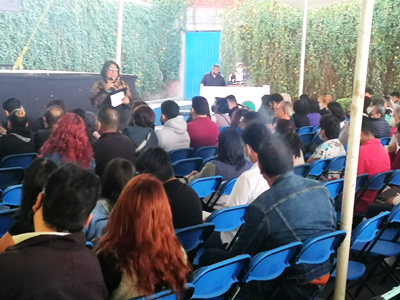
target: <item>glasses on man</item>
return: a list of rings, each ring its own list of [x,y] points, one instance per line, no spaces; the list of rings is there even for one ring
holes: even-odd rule
[[[109,69],[108,67],[108,70],[113,71],[119,71],[117,70],[119,69],[115,68],[110,67]]]

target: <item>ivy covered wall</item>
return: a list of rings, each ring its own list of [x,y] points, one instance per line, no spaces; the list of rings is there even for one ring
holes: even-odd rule
[[[221,53],[222,71],[227,75],[234,70],[236,62],[242,61],[250,74],[251,82],[256,85],[271,84],[271,92],[288,92],[295,96],[298,92],[298,83],[300,59],[301,38],[303,11],[285,5],[263,0],[246,0],[237,3],[226,11],[224,27],[222,33]],[[309,11],[306,53],[305,80],[305,93],[331,93],[337,98],[346,97],[352,93],[353,78],[355,65],[358,29],[361,9],[361,0],[354,1]],[[368,86],[374,89],[376,95],[388,94],[394,90],[400,90],[400,0],[375,0],[375,8],[368,74]]]
[[[118,12],[118,0],[54,0],[24,58],[24,69],[37,69],[94,72],[99,72],[104,61],[112,59],[115,54],[115,48]],[[136,87],[140,95],[144,95],[158,92],[163,89],[169,81],[178,79],[181,48],[181,31],[184,27],[184,14],[186,7],[182,0],[150,0],[147,4],[125,1],[122,50],[125,61],[123,72],[138,75]],[[1,43],[0,58],[0,64],[13,64],[28,40],[41,15],[48,1],[38,0],[23,0],[21,13],[0,12],[0,39]]]

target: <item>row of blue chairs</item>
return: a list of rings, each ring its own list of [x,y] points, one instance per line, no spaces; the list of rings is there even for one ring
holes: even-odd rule
[[[319,127],[320,126],[306,126],[298,128],[298,133],[299,135],[307,133],[316,133],[318,131]]]
[[[328,172],[343,172],[345,168],[346,160],[346,156],[341,156],[331,159],[322,159],[314,161],[312,164],[305,164],[299,165],[294,167],[294,173],[300,176],[307,177],[311,177],[318,179],[323,175]]]
[[[3,158],[0,162],[0,190],[3,190],[11,186],[20,184],[22,182],[24,175],[24,169],[28,168],[37,155],[36,153],[28,153],[26,154],[19,154],[7,156]]]
[[[177,162],[175,161],[191,158],[199,158],[206,159],[215,156],[217,148],[216,146],[208,146],[206,147],[202,147],[195,150],[194,148],[186,148],[173,150],[169,152],[170,159],[172,163]]]

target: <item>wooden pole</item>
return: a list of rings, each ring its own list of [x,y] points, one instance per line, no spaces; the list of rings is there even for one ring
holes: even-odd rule
[[[304,4],[303,23],[302,35],[301,54],[300,68],[299,83],[299,97],[303,94],[304,78],[305,59],[306,45],[307,26],[308,10],[308,0],[304,0]]]
[[[351,237],[355,195],[357,171],[360,142],[360,135],[362,124],[364,100],[368,64],[369,50],[371,32],[374,8],[374,0],[363,0],[358,40],[355,74],[353,85],[353,94],[351,107],[350,128],[345,174],[344,191],[344,195],[342,205],[341,228],[347,232],[346,238],[339,249],[337,267],[337,275],[335,285],[335,295],[334,300],[344,300],[346,293],[347,271],[349,258],[350,244]]]

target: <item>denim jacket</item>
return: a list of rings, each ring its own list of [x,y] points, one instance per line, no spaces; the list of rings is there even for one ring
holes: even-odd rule
[[[253,256],[258,253],[297,241],[301,241],[335,231],[336,218],[333,201],[328,192],[322,184],[316,181],[298,176],[291,172],[278,178],[270,189],[263,193],[248,207],[244,224],[238,238],[233,245],[231,252],[235,255],[247,253]],[[322,264],[314,265],[301,264],[287,269],[283,275],[286,282],[290,281],[294,284],[305,284],[330,272],[330,262],[328,261]]]

